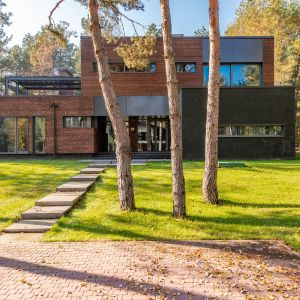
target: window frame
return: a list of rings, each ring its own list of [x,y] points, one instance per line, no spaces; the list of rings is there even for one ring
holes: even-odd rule
[[[227,127],[231,126],[235,127],[250,126],[254,127],[267,126],[281,126],[282,128],[282,134],[280,135],[226,135],[222,135],[218,133],[218,137],[221,138],[284,138],[285,136],[285,125],[283,124],[219,124],[218,129],[218,131],[220,127]]]
[[[97,128],[95,120],[96,119],[92,116],[77,116],[71,115],[73,116],[63,116],[63,128],[66,129],[93,129]],[[66,121],[65,123],[66,118],[90,118],[90,126],[86,127],[75,126],[70,127],[66,126]],[[79,119],[79,123],[80,125],[80,121]]]
[[[186,61],[176,61],[175,64],[176,73],[185,74],[193,74],[197,73],[197,63],[193,61],[190,62]],[[195,70],[194,72],[180,71],[177,70],[177,65],[194,65],[194,70]]]
[[[153,74],[157,72],[157,66],[156,62],[151,62],[150,61],[148,70],[144,71],[132,70],[128,68],[127,68],[125,63],[121,61],[111,61],[108,63],[109,67],[114,64],[118,65],[117,64],[122,66],[123,67],[123,71],[114,71],[109,69],[110,73],[114,73],[121,74],[125,73],[128,74],[128,73],[133,74]],[[97,65],[94,61],[93,63],[93,69],[94,73],[97,72]],[[155,66],[154,71],[151,71],[150,69],[150,65],[154,65]]]
[[[230,67],[230,85],[220,86],[223,87],[228,87],[243,88],[243,87],[247,88],[251,87],[255,88],[256,87],[260,87],[264,86],[264,78],[263,67],[263,63],[259,62],[222,62],[220,65],[220,66],[225,65],[229,65]],[[235,65],[257,65],[259,66],[260,76],[259,81],[259,85],[255,86],[247,85],[243,86],[239,86],[233,85],[233,66]],[[202,71],[203,77],[203,86],[207,88],[208,84],[205,84],[204,71],[204,67],[207,66],[209,67],[209,63],[203,63]]]
[[[9,115],[11,116],[0,116],[0,118],[12,118],[14,119],[15,127],[14,126],[15,132],[14,151],[15,152],[0,152],[0,154],[12,155],[19,154],[29,154],[29,137],[30,139],[29,132],[29,128],[30,126],[29,121],[29,117],[27,116],[13,116]],[[26,129],[27,137],[27,151],[18,151],[18,135],[19,137],[18,130],[18,119],[22,119],[23,118],[27,119],[27,131]]]
[[[38,154],[36,155],[44,154],[46,153],[46,149],[47,133],[47,118],[48,117],[39,115],[37,116],[33,116],[32,121],[33,126],[32,127],[32,145],[33,149],[32,150],[33,154]],[[44,118],[45,120],[45,134],[44,147],[44,151],[42,152],[37,152],[36,149],[36,119],[38,118]]]

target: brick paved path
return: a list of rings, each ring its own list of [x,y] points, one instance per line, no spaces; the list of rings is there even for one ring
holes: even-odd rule
[[[290,251],[282,243],[266,242],[203,242],[170,243],[148,242],[105,242],[83,243],[42,243],[28,242],[0,243],[0,299],[139,299],[226,299],[230,300],[239,299],[300,299],[299,280],[299,258]]]

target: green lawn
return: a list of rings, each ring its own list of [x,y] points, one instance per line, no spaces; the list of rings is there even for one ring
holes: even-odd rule
[[[147,166],[135,166],[133,170],[137,211],[130,213],[126,213],[118,211],[118,199],[116,183],[116,169],[108,169],[102,178],[70,214],[63,218],[44,237],[43,241],[81,241],[105,239],[120,240],[148,240],[197,239],[277,239],[282,240],[299,251],[300,247],[300,159],[292,161],[247,161],[247,168],[220,169],[218,178],[220,198],[224,200],[224,204],[218,207],[209,205],[203,202],[201,195],[201,182],[203,174],[203,162],[184,162],[185,170],[188,218],[184,220],[176,220],[171,217],[172,205],[170,163],[152,163]]]
[[[55,191],[56,186],[64,182],[69,179],[69,177],[77,173],[85,164],[80,164],[75,161],[67,160],[14,160],[8,161],[4,160],[0,162],[0,231],[19,218],[20,214],[33,206],[36,200],[54,191]]]

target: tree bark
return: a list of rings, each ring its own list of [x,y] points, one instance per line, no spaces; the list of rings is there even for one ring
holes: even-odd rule
[[[162,32],[164,48],[164,53],[166,73],[167,85],[169,104],[169,110],[171,133],[171,152],[172,174],[173,205],[173,216],[177,218],[182,218],[186,216],[185,189],[185,183],[183,170],[182,153],[182,133],[179,100],[179,93],[176,76],[175,59],[173,47],[171,18],[169,4],[169,0],[160,0],[162,20]]]
[[[119,202],[120,209],[130,211],[135,209],[133,182],[131,171],[131,147],[129,135],[127,131],[126,124],[124,120],[119,106],[117,101],[110,74],[107,56],[105,49],[99,21],[99,17],[98,13],[99,9],[99,5],[97,0],[88,0],[88,6],[90,17],[91,30],[95,55],[98,67],[99,81],[106,109],[113,127],[115,135],[118,180]]]
[[[206,132],[205,147],[205,168],[203,182],[203,196],[206,201],[212,204],[219,204],[217,182],[218,154],[218,130],[219,108],[220,78],[220,43],[219,20],[219,0],[209,0],[209,39],[210,47],[209,70],[208,95],[207,106]]]

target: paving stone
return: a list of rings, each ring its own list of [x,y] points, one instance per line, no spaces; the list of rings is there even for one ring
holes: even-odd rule
[[[78,182],[71,181],[69,182],[68,182],[59,186],[56,188],[57,192],[65,192],[82,191],[87,191],[94,183],[94,181],[86,181],[82,182],[76,181]]]
[[[73,207],[71,206],[46,206],[42,207],[40,206],[36,206],[21,214],[23,220],[24,219],[28,219],[26,220],[33,219],[57,219],[61,217],[66,213]]]
[[[300,262],[298,254],[294,253],[282,243],[277,241],[174,241],[170,242],[132,241],[117,241],[54,243],[0,241],[0,300],[14,299],[79,299],[140,300],[145,299],[203,300],[207,299],[230,300],[261,299],[299,299],[300,292],[299,281]]]
[[[104,172],[104,168],[86,168],[84,169],[83,169],[79,172],[82,174],[99,174]]]
[[[72,206],[86,193],[83,191],[79,192],[59,192],[51,194],[37,201],[36,204],[38,206]]]
[[[99,177],[101,175],[97,174],[79,174],[75,176],[70,179],[72,181],[96,181]]]
[[[19,220],[21,221],[15,223],[4,229],[4,232],[9,233],[42,233],[47,231],[59,220],[57,219],[49,219],[37,220],[33,220],[27,219],[29,220]]]

